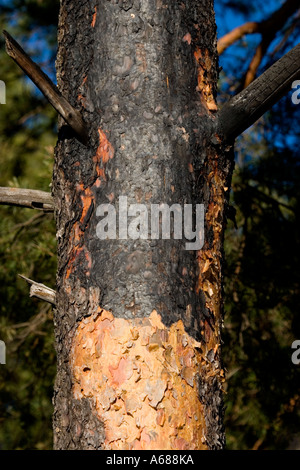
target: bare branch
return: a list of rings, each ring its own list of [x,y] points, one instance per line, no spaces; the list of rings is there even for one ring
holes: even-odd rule
[[[12,205],[14,206],[25,207],[42,210],[46,212],[53,212],[54,208],[52,196],[50,193],[42,191],[29,189],[17,188],[4,187],[0,187],[0,204]]]
[[[252,34],[260,32],[260,23],[256,22],[248,22],[244,24],[235,28],[231,31],[218,40],[217,46],[218,54],[221,55],[229,46],[233,44],[247,34]]]
[[[35,84],[54,108],[58,112],[77,134],[83,144],[87,145],[88,139],[88,132],[85,124],[79,111],[72,106],[61,94],[56,86],[52,82],[50,79],[30,57],[26,53],[16,41],[12,38],[8,32],[4,31],[3,32],[6,44],[6,50],[8,54]]]
[[[258,69],[271,41],[271,39],[269,36],[265,37],[263,35],[263,38],[261,42],[258,46],[254,55],[251,61],[245,76],[243,88],[245,88],[255,79],[257,72]]]
[[[248,22],[235,28],[231,31],[219,39],[217,47],[218,49],[218,53],[221,54],[231,45],[247,34],[252,34],[259,33],[268,38],[269,44],[277,33],[291,16],[299,9],[299,0],[286,0],[284,4],[277,10],[266,20],[259,22]]]
[[[297,14],[295,15],[291,24],[287,29],[285,32],[285,33],[280,42],[276,45],[271,54],[271,56],[272,56],[280,51],[287,41],[290,35],[292,34],[296,27],[297,26],[299,25],[300,15],[300,9],[299,9]]]
[[[299,7],[298,0],[286,0],[282,7],[273,13],[270,18],[260,23],[260,27],[262,35],[262,39],[260,44],[258,46],[250,64],[247,71],[244,82],[243,88],[245,88],[255,79],[257,71],[260,65],[263,58],[267,51],[269,46],[275,37],[277,32],[282,29],[284,25],[287,21],[295,12]]]
[[[30,290],[30,297],[35,297],[45,301],[54,305],[56,304],[56,292],[52,289],[44,285],[45,284],[38,283],[28,278],[23,275],[19,274],[19,276],[31,285]]]
[[[217,129],[217,133],[229,141],[233,140],[248,128],[278,101],[290,88],[294,80],[300,78],[300,43],[275,63],[258,78],[254,81],[245,89],[234,97],[227,103],[223,106],[217,115],[218,120]]]

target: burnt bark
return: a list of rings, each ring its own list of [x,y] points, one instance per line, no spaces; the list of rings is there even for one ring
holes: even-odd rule
[[[142,2],[138,0],[84,1],[61,0],[57,70],[59,90],[72,106],[80,110],[89,133],[89,148],[83,145],[61,120],[53,177],[53,194],[57,226],[58,258],[55,327],[58,360],[54,402],[55,449],[134,449],[157,448],[180,449],[223,449],[225,441],[223,423],[222,383],[225,378],[221,360],[222,296],[222,251],[226,209],[233,166],[232,147],[224,145],[216,133],[216,93],[218,69],[213,1],[195,0]],[[128,203],[159,204],[204,204],[205,215],[204,246],[199,250],[185,250],[185,239],[133,239],[99,240],[96,235],[97,207],[101,204],[118,204],[119,196],[127,196]],[[139,412],[147,406],[154,421],[141,424]],[[176,422],[171,407],[181,409]],[[123,430],[121,423],[126,422],[128,436]],[[111,346],[111,357],[103,355]]]

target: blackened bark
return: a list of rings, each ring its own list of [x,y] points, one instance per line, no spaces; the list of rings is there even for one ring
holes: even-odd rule
[[[229,191],[232,168],[232,151],[230,147],[224,150],[218,136],[214,137],[217,76],[216,30],[212,0],[185,0],[180,3],[169,1],[144,2],[137,0],[87,1],[61,0],[57,68],[59,90],[73,106],[80,109],[90,131],[90,147],[86,148],[77,141],[69,128],[61,125],[53,178],[53,194],[56,212],[59,264],[58,268],[55,323],[58,360],[58,370],[54,400],[55,408],[54,419],[55,449],[89,449],[114,448],[113,439],[107,440],[105,424],[99,417],[97,401],[92,393],[88,399],[83,386],[81,399],[74,395],[74,351],[78,351],[74,338],[77,332],[104,311],[113,313],[115,324],[119,318],[126,320],[130,325],[156,311],[171,335],[173,325],[183,324],[197,355],[197,376],[185,380],[196,392],[203,410],[205,426],[199,439],[189,445],[218,450],[224,446],[223,413],[221,386],[224,375],[220,358],[222,317],[222,248],[225,219],[225,206]],[[186,240],[99,240],[96,235],[97,218],[96,209],[101,204],[113,203],[117,208],[119,196],[127,196],[128,203],[161,204],[205,204],[205,244],[200,251],[185,251]],[[123,448],[145,448],[149,434],[132,440],[123,437]],[[175,432],[175,437],[169,448],[186,448],[187,442]],[[165,421],[163,408],[158,408],[158,422],[162,429]],[[157,406],[150,394],[148,385],[148,399],[152,408]],[[83,369],[90,372],[90,364]]]

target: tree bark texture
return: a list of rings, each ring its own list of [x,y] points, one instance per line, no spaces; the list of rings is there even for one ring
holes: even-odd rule
[[[224,376],[220,355],[222,319],[222,248],[226,209],[233,163],[231,146],[224,148],[215,132],[216,94],[218,70],[213,2],[209,0],[185,0],[178,2],[167,0],[113,0],[107,1],[61,0],[57,65],[58,86],[63,96],[80,111],[89,130],[89,146],[83,146],[61,119],[53,179],[53,193],[57,225],[58,259],[55,323],[58,368],[54,398],[54,436],[56,449],[220,449],[224,446],[222,387]],[[99,240],[96,234],[98,205],[110,203],[117,206],[119,196],[127,196],[129,204],[205,204],[205,241],[201,251],[185,250],[185,240],[134,239]]]

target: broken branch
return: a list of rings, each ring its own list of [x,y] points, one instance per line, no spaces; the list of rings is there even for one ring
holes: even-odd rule
[[[300,77],[300,43],[276,62],[259,77],[255,80],[245,89],[234,97],[227,103],[223,106],[217,115],[218,120],[217,125],[217,134],[219,134],[228,141],[232,141],[249,127],[277,102],[290,88],[294,80]]]
[[[19,274],[19,276],[31,285],[30,290],[30,297],[35,297],[45,301],[54,305],[56,304],[56,292],[52,289],[44,285],[45,284],[38,283],[28,278],[23,275]]]
[[[0,187],[0,204],[3,204],[36,209],[42,210],[46,212],[53,212],[54,208],[52,196],[50,193],[38,190],[4,187]]]
[[[40,68],[26,53],[16,41],[12,37],[8,32],[3,31],[6,45],[6,50],[8,54],[35,84],[54,108],[64,119],[76,133],[80,139],[82,143],[86,145],[88,141],[88,132],[80,112],[71,105],[61,94],[57,87],[52,82],[50,79]]]

